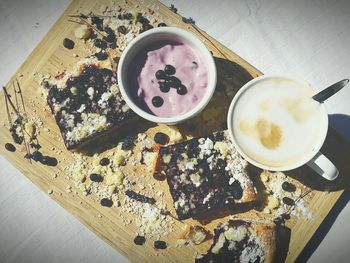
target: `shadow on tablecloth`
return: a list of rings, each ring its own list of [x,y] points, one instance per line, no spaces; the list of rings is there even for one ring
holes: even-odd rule
[[[350,187],[348,186],[344,191],[322,223],[321,224],[295,262],[306,262],[312,255],[318,247],[329,231],[340,213],[344,208],[350,200]],[[341,114],[330,114],[329,117],[329,122],[330,126],[336,130],[346,141],[350,141],[350,116]],[[343,155],[344,153],[339,148],[340,152],[337,154]]]
[[[335,204],[312,237],[303,250],[296,260],[297,263],[307,262],[311,256],[315,251],[318,247],[327,234],[337,218],[340,213],[344,208],[350,199],[350,188],[348,187],[343,193],[340,197]]]
[[[350,140],[350,116],[342,114],[330,114],[329,117],[329,124],[343,136],[346,140]]]

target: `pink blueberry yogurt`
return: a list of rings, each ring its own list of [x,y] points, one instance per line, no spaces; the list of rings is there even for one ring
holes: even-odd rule
[[[200,102],[207,90],[208,75],[208,71],[203,59],[198,51],[186,44],[178,43],[165,42],[157,45],[152,45],[141,53],[137,54],[133,64],[129,73],[129,80],[132,88],[131,93],[133,98],[137,104],[150,113],[160,117],[171,117],[181,115],[191,110]],[[176,86],[181,85],[185,86],[185,92],[179,92],[175,86],[170,88],[168,92],[161,91],[160,84],[169,84],[164,82],[169,80],[170,75],[175,77],[181,82]],[[157,79],[156,72],[160,70],[164,71],[167,64],[175,68],[175,73],[169,75],[164,79]],[[161,106],[154,103],[155,96],[159,101],[159,96],[162,102]]]

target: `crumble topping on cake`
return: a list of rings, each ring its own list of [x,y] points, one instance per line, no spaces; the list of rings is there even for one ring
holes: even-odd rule
[[[263,210],[264,214],[281,215],[285,213],[289,213],[298,217],[304,216],[309,220],[313,218],[313,214],[306,207],[304,197],[303,195],[307,192],[307,189],[299,183],[293,182],[289,177],[284,174],[280,172],[271,172],[265,171],[261,173],[260,177],[265,187],[265,191],[267,195],[267,199],[265,207]]]
[[[238,203],[246,203],[256,200],[256,191],[245,169],[246,163],[235,150],[226,131],[215,133],[206,137],[192,139],[188,141],[160,148],[160,162],[161,169],[165,172],[176,211],[180,219],[185,219],[213,209],[215,209]]]
[[[215,234],[213,243],[207,254],[197,257],[195,261],[199,263],[212,262],[210,263],[222,262],[228,259],[232,262],[243,262],[247,263],[256,262],[273,262],[275,257],[276,249],[276,233],[275,227],[272,223],[246,221],[235,219],[219,225],[214,231]]]
[[[109,67],[107,62],[100,62],[93,58],[83,60],[73,74],[63,74],[58,80],[52,81],[45,80],[43,84],[48,90],[47,100],[53,114],[60,129],[67,148],[72,149],[77,147],[101,133],[123,124],[134,116],[133,112],[127,107],[125,102],[122,98],[118,87],[116,73]]]

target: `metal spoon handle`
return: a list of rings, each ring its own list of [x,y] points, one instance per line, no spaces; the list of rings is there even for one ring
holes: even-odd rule
[[[344,79],[332,85],[318,93],[312,97],[315,100],[321,103],[336,93],[349,83],[349,79]]]

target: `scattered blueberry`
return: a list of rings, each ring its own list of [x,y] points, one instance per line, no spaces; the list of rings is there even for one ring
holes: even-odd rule
[[[112,207],[113,203],[113,201],[107,198],[103,198],[100,200],[100,204],[103,206],[108,207]]]
[[[159,181],[164,181],[166,179],[166,175],[160,172],[156,172],[153,174],[153,178]]]
[[[160,96],[155,96],[154,98],[153,96],[152,103],[154,107],[161,107],[163,105],[164,101]]]
[[[40,161],[42,164],[50,166],[56,166],[58,163],[57,159],[53,157],[47,156],[43,156]]]
[[[166,65],[164,69],[165,73],[168,75],[174,75],[176,72],[175,66],[174,68],[172,65]]]
[[[158,70],[155,74],[156,78],[159,79],[165,79],[166,75],[164,71],[162,70]]]
[[[145,23],[141,26],[143,27],[139,30],[139,33],[142,33],[148,30],[153,28],[153,26],[147,23]]]
[[[108,53],[104,52],[100,51],[102,52],[95,53],[94,55],[99,61],[106,60],[108,57]]]
[[[137,245],[142,245],[144,244],[146,240],[144,236],[137,235],[134,239],[134,243]]]
[[[143,17],[141,13],[138,13],[137,16],[137,20],[136,18],[137,22],[138,22],[142,24],[149,24],[150,22],[147,18]]]
[[[177,93],[180,95],[185,95],[187,92],[187,88],[183,85],[182,84],[178,86],[177,89]]]
[[[166,249],[167,247],[167,245],[165,241],[162,241],[158,240],[160,241],[155,241],[154,243],[154,247],[157,249]]]
[[[93,42],[95,47],[103,49],[103,50],[107,48],[107,42],[106,42],[103,40],[96,38]]]
[[[124,35],[127,33],[127,30],[125,26],[122,25],[118,27],[117,30],[119,32]]]
[[[283,197],[282,202],[283,200],[283,203],[287,205],[292,206],[295,204],[294,200],[288,197]]]
[[[293,184],[286,181],[282,183],[282,189],[288,192],[293,192],[297,189],[296,188]]]
[[[11,152],[15,152],[16,150],[15,146],[14,145],[10,143],[6,143],[5,145],[5,149]]]
[[[90,174],[90,180],[94,182],[101,182],[103,181],[103,177],[100,175],[95,173],[91,173],[93,174]]]
[[[34,151],[32,154],[32,159],[35,161],[40,161],[43,157],[42,153],[38,151]]]
[[[111,161],[107,158],[105,157],[100,160],[100,165],[103,166],[107,166],[110,162]]]
[[[166,27],[167,25],[163,22],[162,22],[158,24],[158,27]]]
[[[75,44],[73,40],[66,38],[64,38],[63,42],[63,46],[68,49],[73,49]]]
[[[133,17],[131,13],[126,13],[125,15],[124,13],[124,18],[126,19],[130,19],[129,20]]]
[[[168,143],[169,141],[169,136],[161,132],[157,132],[154,136],[154,141],[159,144],[164,145]]]

